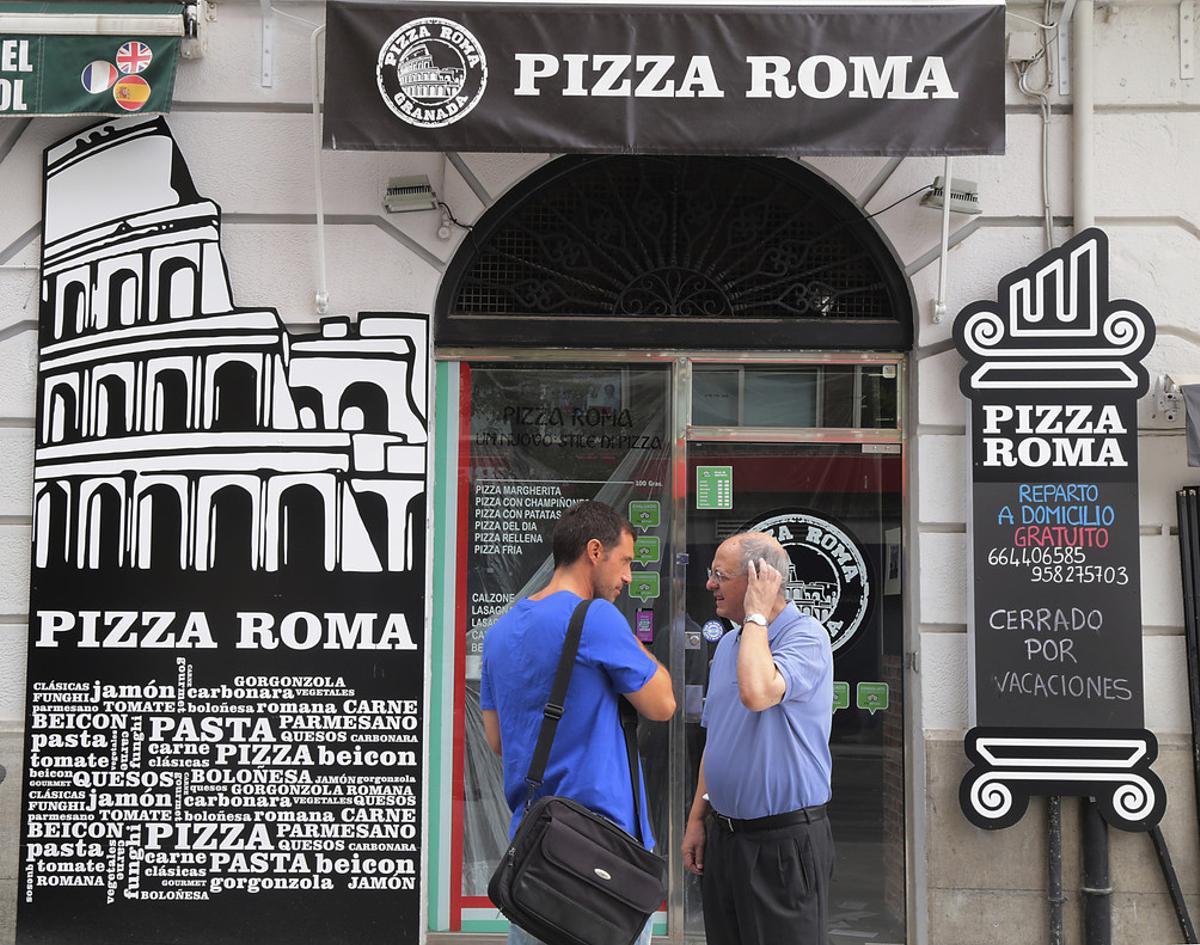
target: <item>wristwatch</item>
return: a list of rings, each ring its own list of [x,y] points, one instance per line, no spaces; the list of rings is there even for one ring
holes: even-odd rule
[[[745,616],[743,623],[755,623],[765,628],[768,627],[768,620],[763,614],[755,612]]]

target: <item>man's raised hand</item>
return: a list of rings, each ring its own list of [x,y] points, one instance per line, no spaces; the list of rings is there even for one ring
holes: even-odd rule
[[[748,577],[747,588],[744,600],[744,614],[760,613],[769,616],[779,596],[783,583],[783,575],[761,557],[757,562],[752,560],[748,564]]]

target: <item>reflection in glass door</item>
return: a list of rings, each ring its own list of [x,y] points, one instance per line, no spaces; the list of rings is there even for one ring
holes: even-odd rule
[[[457,534],[460,561],[455,629],[461,690],[455,712],[451,892],[451,926],[474,931],[501,931],[505,924],[485,894],[489,877],[508,844],[509,813],[504,797],[501,765],[484,740],[479,702],[480,665],[484,632],[511,603],[543,587],[553,571],[550,534],[561,512],[583,498],[605,501],[629,517],[637,527],[633,585],[617,602],[642,640],[666,664],[669,620],[663,562],[669,559],[669,456],[670,366],[481,363],[461,366],[458,465],[459,499]],[[652,827],[663,852],[668,838],[667,725],[643,721],[640,730]]]
[[[687,544],[684,752],[690,799],[704,742],[699,716],[710,662],[718,640],[733,626],[716,618],[704,575],[719,543],[740,530],[763,530],[776,535],[793,560],[784,591],[801,611],[811,613],[827,627],[834,646],[833,800],[829,809],[838,852],[831,902],[831,941],[836,945],[853,942],[903,942],[905,937],[904,739],[900,559],[903,472],[899,443],[828,442],[755,443],[728,431],[731,439],[689,439],[687,446]],[[809,387],[809,398],[787,397],[788,407],[815,421],[822,410],[820,378],[795,376],[756,386],[768,393],[785,384]],[[703,925],[699,881],[687,873],[684,883],[685,925],[690,941],[702,939]],[[743,406],[743,414],[772,414],[769,403]],[[742,379],[742,397],[754,389]]]

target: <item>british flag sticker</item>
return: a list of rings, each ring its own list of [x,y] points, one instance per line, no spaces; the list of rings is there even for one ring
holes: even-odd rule
[[[116,64],[121,73],[128,75],[142,73],[150,64],[153,57],[152,51],[147,44],[137,41],[130,41],[122,45],[119,49],[116,56]]]

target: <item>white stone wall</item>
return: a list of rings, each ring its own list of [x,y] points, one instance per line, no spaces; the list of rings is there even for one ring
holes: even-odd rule
[[[958,744],[967,725],[964,403],[957,390],[958,357],[950,348],[950,320],[935,326],[929,317],[937,283],[940,216],[912,198],[876,218],[913,280],[919,330],[912,362],[911,458],[913,641],[921,656],[906,700],[924,737],[909,761],[919,779],[911,815],[921,834],[910,880],[919,897],[917,929],[930,942],[1038,941],[1045,911],[1041,859],[1026,853],[1015,859],[1028,869],[997,869],[1014,845],[1039,843],[1037,814],[1004,835],[983,835],[968,827],[956,810],[956,782],[965,767]],[[315,325],[318,282],[312,156],[310,28],[292,18],[276,17],[273,86],[260,85],[260,6],[252,0],[220,0],[203,60],[181,62],[170,123],[201,194],[222,206],[224,243],[236,304],[276,306],[288,326]],[[1159,324],[1159,341],[1149,360],[1153,374],[1200,365],[1200,318],[1192,310],[1200,291],[1200,184],[1200,81],[1179,79],[1178,6],[1134,0],[1097,12],[1095,212],[1112,239],[1112,291],[1145,303]],[[28,596],[41,150],[92,119],[1,119],[0,124],[0,613],[0,761],[9,771],[0,789],[0,943],[11,940],[16,890],[16,836]],[[437,213],[385,215],[380,208],[387,177],[425,172],[459,219],[469,223],[511,185],[549,158],[543,155],[325,153],[321,154],[331,310],[431,310],[440,277],[461,236],[439,240]],[[1151,430],[1149,416],[1141,441],[1143,586],[1148,725],[1159,734],[1173,794],[1166,827],[1186,890],[1197,893],[1196,828],[1185,755],[1189,737],[1173,490],[1200,477],[1187,469],[1181,427]],[[999,277],[1045,250],[1041,221],[1041,118],[1009,77],[1007,155],[955,160],[954,175],[979,182],[983,217],[952,217],[948,311],[993,294]],[[1114,876],[1118,889],[1117,941],[1180,941],[1142,837],[1120,837],[1114,843]],[[829,158],[811,162],[873,214],[942,173],[942,159]],[[1071,118],[1065,107],[1055,112],[1050,131],[1050,184],[1059,240],[1071,227]],[[290,16],[321,23],[323,5],[275,0]]]
[[[1019,827],[991,835],[968,826],[958,812],[957,785],[967,767],[960,743],[969,721],[966,574],[966,402],[956,390],[961,361],[949,345],[950,324],[932,325],[930,306],[937,289],[937,215],[890,210],[883,225],[910,271],[918,304],[918,341],[914,355],[913,477],[915,578],[920,723],[924,738],[926,804],[918,815],[925,820],[922,928],[930,942],[964,945],[991,941],[1046,941],[1044,806],[1037,802]],[[1200,150],[1200,82],[1179,79],[1179,9],[1173,5],[1136,3],[1098,8],[1096,19],[1095,214],[1111,238],[1111,293],[1143,302],[1158,323],[1158,340],[1146,363],[1154,380],[1166,371],[1193,372],[1199,362],[1200,322],[1192,301],[1197,298],[1200,185],[1189,170]],[[1200,471],[1187,468],[1182,417],[1172,424],[1154,415],[1150,397],[1140,404],[1141,549],[1146,723],[1160,738],[1159,772],[1168,783],[1169,807],[1163,827],[1194,917],[1200,910],[1200,863],[1197,858],[1175,501],[1176,488],[1200,481]],[[952,242],[948,307],[951,315],[976,298],[993,298],[999,277],[1042,252],[1040,116],[1009,83],[1008,150],[1003,158],[957,159],[953,174],[980,182],[982,218],[952,218]],[[1111,859],[1114,889],[1115,942],[1183,942],[1146,837],[1114,834]],[[1057,239],[1069,236],[1072,219],[1070,100],[1055,99],[1063,107],[1052,119],[1050,180]],[[1064,805],[1068,941],[1081,942],[1077,807]],[[941,171],[939,159],[906,160],[867,209],[883,205]],[[1040,9],[1018,8],[1024,16],[1040,16]]]

